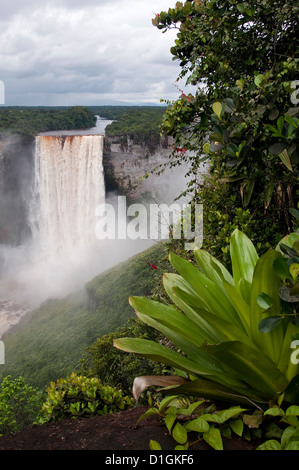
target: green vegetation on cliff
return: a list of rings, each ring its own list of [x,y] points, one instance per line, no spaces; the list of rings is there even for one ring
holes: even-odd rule
[[[0,369],[0,383],[7,374],[15,377],[22,376],[35,387],[44,388],[52,381],[71,373],[78,366],[78,362],[83,355],[86,347],[90,347],[99,338],[114,331],[127,323],[128,319],[135,317],[134,311],[129,304],[128,298],[130,294],[139,295],[148,295],[153,292],[162,275],[165,263],[163,246],[159,244],[114,267],[91,280],[82,291],[72,294],[65,298],[48,300],[36,310],[26,324],[21,324],[18,329],[12,332],[4,338],[6,362]],[[158,267],[157,271],[148,265],[148,261]],[[121,369],[121,359],[117,366]]]
[[[94,113],[101,116],[114,121],[106,128],[105,133],[108,135],[134,135],[134,138],[139,139],[141,141],[147,140],[149,135],[159,137],[163,116],[167,107],[149,106],[99,106],[97,107],[89,107]]]
[[[93,127],[96,121],[94,114],[86,107],[77,106],[73,107],[37,107],[33,108],[29,107],[0,107],[0,132],[8,132],[13,134],[26,135],[35,135],[41,132],[56,130],[65,130],[86,128]]]

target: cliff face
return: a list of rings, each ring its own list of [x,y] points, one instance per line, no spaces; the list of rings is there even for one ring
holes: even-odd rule
[[[0,243],[18,245],[29,235],[28,220],[28,203],[31,185],[34,175],[35,137],[28,137],[13,135],[0,135]],[[165,179],[153,185],[154,175],[141,182],[140,179],[157,167],[168,162],[171,151],[171,139],[167,137],[149,137],[146,141],[138,140],[133,134],[123,136],[105,136],[103,160],[106,191],[114,191],[132,200],[136,200],[144,194],[154,194],[158,184],[165,185]]]
[[[128,197],[133,200],[138,198],[143,194],[150,191],[150,184],[146,179],[142,182],[139,180],[154,169],[168,162],[171,151],[171,139],[168,137],[150,139],[146,141],[137,140],[135,136],[126,135],[124,136],[106,136],[105,138],[103,162],[104,166],[106,186],[107,191],[115,191]]]
[[[6,135],[0,136],[0,243],[8,243],[18,245],[27,234],[27,201],[29,196],[30,186],[33,175],[34,137],[30,137]]]

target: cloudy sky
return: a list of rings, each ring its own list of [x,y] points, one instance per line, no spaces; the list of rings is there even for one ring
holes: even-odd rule
[[[179,70],[179,64],[173,61],[169,49],[173,44],[176,34],[174,30],[164,34],[152,25],[151,21],[155,14],[174,6],[177,0],[0,0],[0,79],[5,85],[5,105],[92,105],[125,103],[130,104],[152,103],[159,104],[161,99],[174,99],[179,95],[175,83]]]

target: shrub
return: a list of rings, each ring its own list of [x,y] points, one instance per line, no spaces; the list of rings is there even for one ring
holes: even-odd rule
[[[34,388],[25,382],[24,378],[21,377],[14,379],[10,376],[6,376],[2,382],[0,388],[0,435],[18,431],[33,424],[41,409],[44,398],[44,393]]]
[[[65,378],[58,379],[56,382],[51,382],[48,391],[48,397],[46,401],[43,405],[39,423],[43,424],[49,421],[56,421],[60,419],[67,418],[88,417],[98,415],[104,415],[130,408],[134,403],[133,399],[123,395],[122,391],[110,386],[104,386],[98,378],[89,378],[73,373]]]
[[[113,347],[113,340],[116,338],[130,336],[157,340],[157,334],[153,329],[133,319],[129,319],[126,325],[113,332],[98,338],[96,342],[86,348],[84,356],[80,361],[80,369],[82,374],[88,377],[96,377],[100,379],[103,384],[116,387],[122,389],[124,393],[131,393],[133,382],[136,375],[147,375],[160,372],[160,368],[153,361],[149,361],[137,355],[133,356],[130,354],[125,354]]]
[[[252,242],[241,232],[235,230],[231,236],[230,248],[232,274],[216,259],[203,250],[195,250],[195,257],[198,267],[174,254],[170,254],[170,261],[179,274],[164,274],[164,287],[175,306],[167,305],[144,298],[133,297],[129,300],[139,319],[161,332],[176,346],[177,352],[151,341],[137,338],[120,338],[114,342],[115,346],[125,351],[139,354],[180,370],[187,382],[171,391],[175,393],[186,393],[237,402],[241,404],[255,402],[265,406],[271,401],[295,404],[298,400],[299,366],[291,357],[293,341],[299,339],[298,312],[296,306],[298,302],[297,290],[299,286],[298,257],[299,235],[295,234],[289,237],[274,250],[270,250],[259,258]],[[137,398],[143,389],[150,385],[165,385],[165,378],[153,377],[151,383],[147,377],[143,387],[141,379],[136,382],[134,394]],[[182,384],[182,377],[177,377],[178,383]],[[284,257],[282,249],[288,253]],[[175,382],[172,376],[171,385]]]

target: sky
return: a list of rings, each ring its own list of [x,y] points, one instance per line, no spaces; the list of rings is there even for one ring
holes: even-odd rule
[[[170,51],[177,34],[176,30],[163,33],[151,24],[155,14],[174,7],[177,0],[0,0],[0,81],[4,83],[5,91],[4,105],[9,106],[15,105],[36,106],[68,106],[79,105],[148,104],[159,105],[161,99],[168,100],[177,99],[179,92],[176,80],[180,71],[179,62],[173,61]]]

